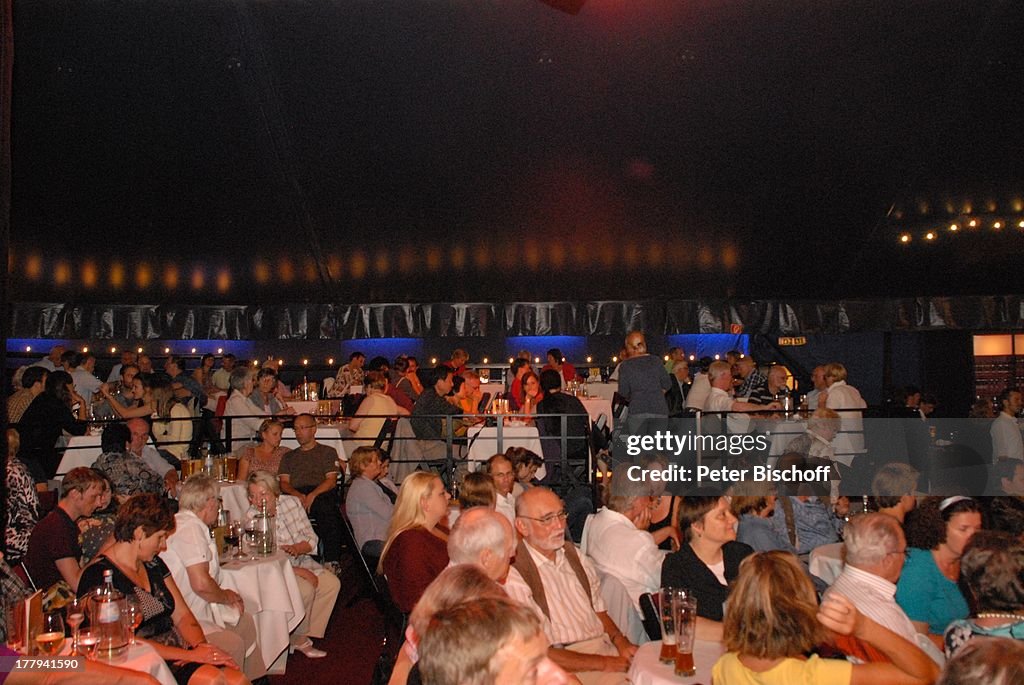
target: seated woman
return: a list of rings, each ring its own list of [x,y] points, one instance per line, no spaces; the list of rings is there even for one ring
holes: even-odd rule
[[[241,685],[249,682],[228,655],[205,641],[204,633],[186,604],[166,565],[157,555],[166,545],[166,539],[174,527],[174,517],[167,500],[150,494],[143,494],[130,499],[119,509],[114,528],[114,543],[99,557],[84,570],[78,588],[78,596],[83,597],[104,584],[104,571],[112,570],[114,587],[127,596],[137,596],[143,611],[143,620],[137,631],[137,636],[148,641],[166,662],[180,684],[203,685],[218,683]]]
[[[394,509],[394,504],[378,481],[382,471],[380,456],[380,451],[372,447],[361,446],[355,449],[348,461],[351,472],[351,479],[345,503],[346,514],[352,527],[356,543],[368,564],[375,567],[380,558],[388,528]]]
[[[15,565],[23,558],[28,549],[29,538],[33,529],[40,519],[41,510],[39,497],[31,474],[26,466],[16,457],[20,444],[19,433],[10,427],[6,432],[8,449],[6,479],[7,506],[5,536],[7,554],[10,562]]]
[[[777,550],[797,553],[787,536],[770,523],[770,518],[775,515],[776,494],[774,488],[768,483],[751,481],[738,483],[732,488],[731,511],[739,520],[737,532],[737,540],[752,547],[756,551],[770,551]]]
[[[927,498],[907,516],[906,531],[908,556],[898,582],[895,599],[922,634],[928,632],[941,635],[952,621],[966,618],[969,614],[968,605],[957,584],[960,577],[960,559],[970,539],[982,526],[981,508],[977,501],[964,496],[952,496],[944,499],[937,497]]]
[[[224,411],[225,429],[230,421],[231,431],[231,444],[229,450],[251,439],[263,424],[261,417],[267,414],[250,399],[254,393],[255,383],[255,375],[251,369],[243,367],[236,367],[229,376],[229,392]]]
[[[414,402],[415,402],[423,391],[423,386],[417,374],[418,366],[418,360],[414,357],[404,355],[396,358],[393,369],[395,376],[395,386],[404,393]]]
[[[522,414],[529,416],[536,414],[536,408],[538,403],[543,400],[544,396],[538,375],[531,370],[522,376],[521,383],[521,391],[519,399],[517,398],[519,406],[517,411]]]
[[[1007,532],[982,531],[974,535],[966,548],[961,561],[961,581],[967,587],[974,612],[972,618],[953,621],[946,629],[944,638],[946,655],[951,657],[974,636],[1003,637],[1024,640],[1024,542]]]
[[[724,613],[724,605],[730,594],[730,585],[738,575],[740,562],[754,551],[749,546],[736,541],[735,518],[731,512],[727,498],[716,495],[683,496],[680,508],[680,527],[685,540],[678,551],[666,556],[662,569],[662,587],[690,588],[697,596],[698,616],[720,622]]]
[[[316,551],[318,540],[304,509],[297,498],[286,495],[282,496],[277,479],[274,475],[264,471],[256,471],[248,476],[248,497],[251,506],[248,515],[254,515],[265,501],[268,513],[275,514],[275,532],[278,549],[288,555],[296,575],[305,610],[305,617],[292,633],[290,650],[302,652],[307,658],[321,658],[327,656],[327,652],[316,648],[310,637],[323,638],[340,589],[340,583],[337,577],[328,571],[311,556]]]
[[[64,371],[54,371],[47,376],[44,391],[35,397],[23,414],[19,423],[19,431],[21,442],[18,457],[28,468],[36,483],[44,483],[54,477],[61,460],[61,455],[56,446],[63,432],[73,435],[84,435],[89,427],[86,423],[88,404],[75,390],[72,377]],[[71,407],[76,403],[80,406],[76,417],[73,413]]]
[[[543,458],[530,450],[522,447],[511,447],[506,450],[505,456],[511,461],[515,480],[512,492],[513,497],[517,497],[527,489],[535,485],[534,480],[539,469],[544,463]]]
[[[258,441],[256,445],[246,445],[238,452],[239,464],[237,481],[245,481],[250,473],[257,471],[264,471],[277,475],[282,457],[291,450],[281,446],[282,436],[284,427],[282,422],[275,419],[265,419],[260,424],[256,434]]]
[[[417,471],[406,477],[401,484],[378,570],[386,576],[390,593],[402,613],[410,612],[427,587],[449,563],[447,548],[447,531],[439,525],[447,514],[450,497],[439,477],[432,473]]]
[[[651,511],[651,523],[647,530],[651,534],[659,548],[668,551],[675,551],[679,549],[681,542],[681,537],[679,527],[679,507],[681,503],[681,497],[665,494],[665,484],[661,482],[652,483],[655,489],[651,492],[654,499],[654,506]],[[642,465],[650,469],[665,469],[669,464],[663,457],[659,456]]]
[[[363,446],[372,446],[381,430],[388,416],[403,415],[409,415],[408,411],[396,404],[395,400],[384,392],[388,382],[385,371],[371,371],[366,373],[364,386],[365,396],[359,405],[354,417],[350,420],[349,427],[353,432],[356,443]]]
[[[167,452],[179,460],[186,459],[193,433],[192,412],[183,402],[176,398],[173,389],[168,385],[160,385],[153,388],[153,396],[156,406],[156,417],[152,425],[153,436],[158,448]]]
[[[77,524],[80,532],[79,541],[82,551],[82,565],[84,566],[98,554],[105,550],[113,541],[113,531],[119,505],[111,479],[99,469],[94,469],[103,480],[103,488],[97,502],[97,507],[90,516],[85,516],[77,520]]]
[[[124,406],[111,391],[110,386],[105,383],[100,386],[100,392],[108,401],[110,406],[118,417],[123,419],[136,418],[148,418],[156,413],[156,405],[152,391],[157,379],[152,373],[136,373],[132,381],[132,385],[130,390],[131,396],[134,401],[131,406]]]
[[[475,507],[484,507],[494,510],[496,506],[497,494],[494,479],[487,473],[479,471],[465,474],[459,487],[457,506],[450,506],[445,522],[450,530],[462,513],[468,509]]]
[[[861,615],[850,601],[840,595],[833,595],[819,608],[813,585],[793,554],[775,551],[754,554],[742,562],[723,627],[726,652],[712,668],[712,679],[715,685],[790,685],[794,683],[809,685],[854,685],[884,683],[905,685],[933,683],[938,674],[938,667],[931,659],[900,636]],[[855,665],[843,659],[824,659],[811,652],[829,638],[826,628],[842,635],[852,635],[884,653],[892,662]]]

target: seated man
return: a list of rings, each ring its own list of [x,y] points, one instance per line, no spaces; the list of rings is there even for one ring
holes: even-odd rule
[[[555,663],[578,676],[583,683],[628,683],[626,673],[637,648],[621,632],[608,615],[601,596],[599,580],[590,562],[579,555],[573,543],[565,541],[566,513],[563,503],[555,493],[543,486],[526,490],[517,500],[516,528],[522,538],[517,548],[514,566],[510,571],[505,588],[510,597],[532,608],[541,617],[550,643],[548,654]]]
[[[465,564],[473,564],[485,572],[489,578],[499,583],[505,583],[516,548],[516,537],[512,525],[505,517],[493,510],[486,507],[479,506],[468,509],[456,520],[448,539],[448,550],[450,565]]]
[[[511,524],[515,520],[515,497],[512,493],[516,481],[511,460],[503,454],[495,454],[484,463],[484,471],[491,476],[494,482],[496,493],[496,511],[506,517]]]
[[[131,496],[145,492],[162,496],[168,488],[164,475],[156,472],[144,461],[129,449],[133,441],[130,429],[124,423],[111,423],[104,428],[101,439],[101,454],[92,466],[105,473],[113,485],[114,493],[120,503]],[[144,420],[138,419],[144,426]]]
[[[338,454],[334,448],[316,442],[317,423],[311,414],[299,414],[292,425],[300,446],[282,457],[279,470],[280,488],[283,493],[299,498],[306,512],[316,519],[317,531],[323,542],[324,567],[336,575],[340,573],[341,535],[342,524],[337,486],[339,475],[345,475]]]
[[[96,509],[104,487],[104,480],[99,473],[89,467],[77,467],[66,474],[61,485],[61,498],[54,510],[41,519],[32,532],[26,554],[23,560],[24,567],[36,588],[46,591],[62,580],[76,594],[82,571],[80,563],[82,551],[79,541],[79,532],[76,522],[79,518],[91,516]]]
[[[943,654],[927,636],[919,633],[907,615],[895,600],[896,586],[904,564],[907,545],[902,528],[896,519],[886,514],[869,513],[852,517],[845,529],[844,547],[846,564],[843,571],[824,595],[837,593],[849,599],[863,615],[916,645],[941,666],[945,660]],[[857,655],[868,660],[885,659],[868,647],[863,654]]]
[[[149,423],[144,418],[131,418],[126,423],[131,435],[131,440],[127,447],[128,455],[142,461],[153,471],[163,476],[165,487],[171,494],[176,491],[178,480],[178,474],[176,468],[180,464],[172,464],[165,457],[150,441],[151,436]],[[168,458],[172,458],[168,453]]]
[[[542,450],[545,461],[554,471],[562,455],[561,440],[553,439],[562,437],[562,419],[560,415],[568,415],[566,419],[566,438],[567,458],[572,459],[586,459],[588,455],[587,434],[589,419],[587,411],[583,404],[575,397],[560,391],[561,377],[557,371],[550,369],[541,372],[539,380],[544,396],[537,406],[536,412],[538,416],[535,421],[542,440]],[[540,416],[547,414],[556,416]]]
[[[412,414],[411,424],[416,437],[421,440],[445,440],[447,433],[445,416],[459,416],[463,411],[447,398],[453,387],[453,374],[450,367],[442,364],[431,370],[421,370],[424,377],[424,391],[416,402]],[[462,426],[461,420],[451,419],[454,431]]]
[[[220,587],[220,566],[215,542],[210,535],[210,526],[216,522],[218,513],[217,483],[212,477],[204,474],[195,474],[183,483],[179,495],[179,511],[175,516],[175,530],[166,540],[167,549],[159,554],[167,565],[186,603],[199,623],[208,641],[228,653],[250,680],[265,675],[266,668],[256,637],[255,625],[251,616],[246,614],[243,600],[237,592]]]
[[[620,579],[639,614],[640,608],[639,599],[642,594],[656,591],[661,585],[661,574],[666,552],[658,548],[647,528],[650,523],[652,499],[650,483],[632,480],[627,476],[631,464],[623,463],[614,468],[611,484],[611,493],[607,506],[601,509],[590,519],[584,531],[581,550],[601,572]]]
[[[504,599],[484,598],[439,611],[434,614],[419,647],[420,659],[418,663],[422,681],[427,685],[463,685],[467,683],[482,685],[520,685],[525,682],[540,685],[565,685],[570,682],[569,676],[548,657],[548,641],[536,617],[526,608]]]

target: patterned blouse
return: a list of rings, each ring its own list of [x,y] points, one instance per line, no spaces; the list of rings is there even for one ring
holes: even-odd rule
[[[347,394],[351,385],[363,385],[364,373],[363,369],[354,367],[350,363],[341,367],[338,372],[334,384],[329,393],[330,397],[341,397]]]
[[[117,495],[128,496],[144,493],[162,495],[165,489],[164,477],[154,471],[140,458],[134,455],[117,452],[105,452],[93,463],[93,468],[103,471],[112,481]]]
[[[25,464],[15,457],[9,457],[7,463],[6,487],[8,492],[6,534],[7,560],[11,563],[16,563],[26,554],[31,533],[40,519],[40,504],[34,480]]]
[[[243,448],[239,454],[239,459],[248,461],[249,466],[248,473],[252,473],[258,470],[266,471],[276,475],[278,474],[282,457],[290,451],[289,449],[281,446],[277,447],[267,458],[262,459],[257,455],[255,446],[250,445]]]

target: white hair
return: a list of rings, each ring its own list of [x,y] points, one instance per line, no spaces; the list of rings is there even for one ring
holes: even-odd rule
[[[484,550],[489,549],[495,554],[500,557],[506,554],[507,545],[506,530],[501,521],[502,515],[485,507],[473,507],[464,512],[455,522],[448,539],[448,554],[452,563],[458,564],[465,563],[476,564]]]

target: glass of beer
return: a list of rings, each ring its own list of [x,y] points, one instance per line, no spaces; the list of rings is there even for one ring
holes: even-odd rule
[[[675,659],[675,675],[680,676],[694,676],[696,672],[693,656],[697,614],[697,605],[696,598],[683,592],[675,597],[673,614],[674,613],[676,650]]]
[[[670,664],[674,662],[676,650],[674,605],[674,598],[683,591],[676,588],[661,588],[654,596],[660,618],[662,637],[662,644],[659,658],[662,663]]]

